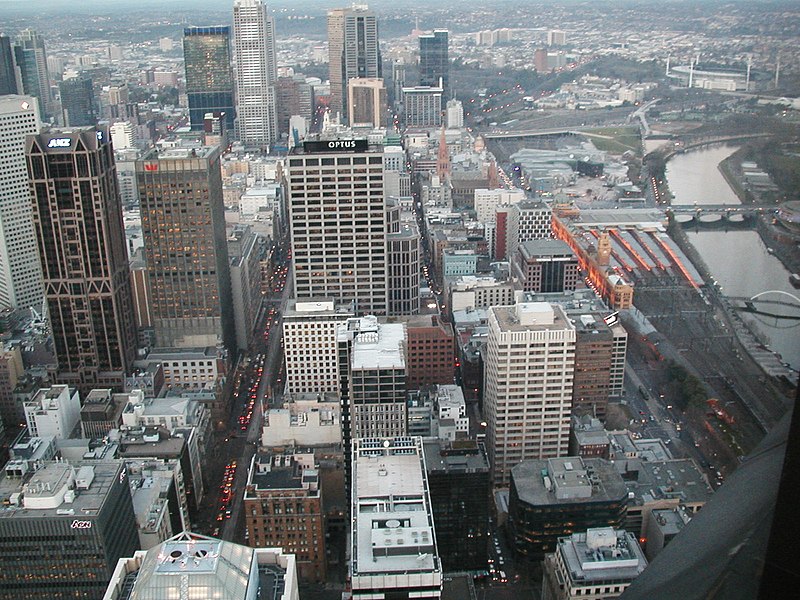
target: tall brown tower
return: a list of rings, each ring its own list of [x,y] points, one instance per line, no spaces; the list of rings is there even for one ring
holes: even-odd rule
[[[597,255],[597,263],[601,266],[608,266],[609,264],[612,249],[608,232],[602,232],[598,240]]]
[[[449,152],[446,141],[445,128],[446,127],[442,126],[439,143],[437,161],[437,175],[443,183],[451,175],[451,161]]]
[[[58,361],[57,378],[59,382],[77,387],[83,392],[95,387],[121,388],[125,376],[134,358],[136,337],[130,279],[116,172],[108,127],[88,127],[28,136],[26,143],[26,156],[32,196],[34,223],[42,266],[48,314]]]

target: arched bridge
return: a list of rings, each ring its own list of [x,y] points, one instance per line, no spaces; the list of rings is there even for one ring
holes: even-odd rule
[[[738,310],[771,317],[778,319],[796,320],[800,320],[800,298],[793,294],[782,290],[767,290],[759,293],[749,298],[745,297],[727,297],[727,300]],[[769,307],[788,307],[796,310],[795,314],[779,313],[768,311]],[[768,295],[777,295],[788,300],[782,300],[764,299],[763,297]],[[760,304],[762,308],[755,306]]]

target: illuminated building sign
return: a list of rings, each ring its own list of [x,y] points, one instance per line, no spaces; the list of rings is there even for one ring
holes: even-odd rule
[[[368,150],[368,143],[366,139],[350,139],[348,140],[335,140],[313,141],[304,141],[303,148],[305,153],[338,152],[363,152]]]
[[[92,526],[92,522],[87,520],[81,520],[75,519],[71,524],[71,529],[90,529]]]
[[[72,142],[71,138],[53,138],[48,141],[47,148],[69,148]]]

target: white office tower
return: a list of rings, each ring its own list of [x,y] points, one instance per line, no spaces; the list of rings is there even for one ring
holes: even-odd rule
[[[316,298],[330,298],[340,305],[355,302],[356,314],[387,315],[388,305],[387,222],[383,182],[383,153],[381,149],[369,150],[365,140],[321,140],[304,142],[304,152],[290,155],[287,162],[288,204],[292,243],[295,296],[300,301]]]
[[[446,105],[446,124],[448,129],[460,129],[464,127],[464,112],[462,102],[455,99],[450,99]]]
[[[576,333],[574,326],[559,306],[543,302],[532,302],[488,309],[489,332],[486,351],[484,385],[484,402],[487,424],[487,445],[496,486],[508,486],[510,469],[524,460],[551,458],[567,455],[572,401]]]
[[[495,221],[496,208],[499,206],[516,204],[525,199],[525,192],[520,189],[505,189],[501,188],[493,189],[480,188],[474,190],[474,208],[476,212],[478,222],[483,223],[487,223]]]
[[[434,528],[422,441],[418,436],[389,439],[362,439],[355,442],[352,458],[350,578],[352,600],[391,598],[439,599],[442,594],[442,575]]]
[[[34,396],[23,404],[28,431],[32,437],[53,437],[59,440],[68,439],[78,424],[80,416],[81,405],[78,391],[65,385],[55,385],[51,387],[39,389]]]
[[[508,214],[508,228],[506,242],[506,256],[510,258],[515,256],[520,244],[529,241],[540,239],[552,238],[552,210],[548,205],[539,201],[527,200],[512,204]]]
[[[234,54],[236,66],[235,76],[236,82],[236,110],[240,141],[247,147],[266,149],[277,139],[277,122],[275,100],[275,85],[277,78],[275,51],[275,29],[274,18],[269,15],[263,0],[234,0]]]
[[[338,359],[337,352],[337,327],[353,316],[352,307],[338,306],[330,299],[304,301],[290,300],[283,315],[283,334],[286,380],[286,393],[292,394],[319,393],[339,393]]]
[[[110,133],[114,150],[116,151],[131,148],[134,146],[135,139],[134,130],[132,123],[128,121],[122,121],[112,124],[110,127]]]
[[[0,308],[34,308],[41,311],[43,295],[42,273],[33,222],[32,204],[25,155],[25,135],[38,133],[41,126],[38,104],[31,96],[8,95],[0,97],[0,299]]]

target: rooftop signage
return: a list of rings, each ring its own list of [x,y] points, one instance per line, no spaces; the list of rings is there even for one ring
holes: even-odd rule
[[[346,140],[332,140],[310,141],[304,141],[303,148],[305,153],[340,152],[363,152],[368,150],[368,143],[366,139],[348,139]]]

